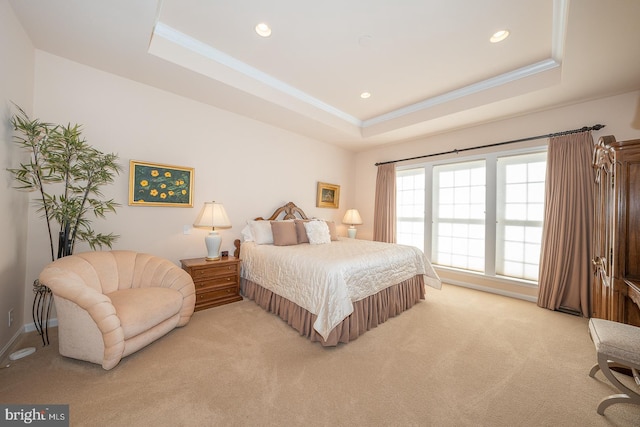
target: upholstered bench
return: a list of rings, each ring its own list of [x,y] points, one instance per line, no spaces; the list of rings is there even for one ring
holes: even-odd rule
[[[39,277],[40,282],[50,288],[53,294],[57,313],[59,350],[61,355],[102,365],[106,371],[115,367],[122,358],[137,351],[176,328],[187,324],[194,312],[195,298],[195,287],[191,276],[175,264],[165,259],[151,255],[129,251],[99,251],[76,254],[61,258],[45,267]]]
[[[597,412],[603,416],[606,408],[615,403],[627,403],[640,404],[640,394],[624,385],[613,373],[610,368],[616,367],[630,369],[637,385],[640,386],[640,376],[637,372],[640,368],[640,328],[635,326],[601,319],[592,318],[589,322],[589,332],[596,349],[598,362],[591,370],[588,376],[593,377],[599,369],[611,383],[623,393],[615,394],[602,399],[597,408]]]

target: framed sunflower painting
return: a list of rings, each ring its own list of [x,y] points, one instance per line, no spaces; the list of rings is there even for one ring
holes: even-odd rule
[[[176,166],[131,160],[130,165],[129,190],[129,205],[146,206],[189,207],[193,207],[193,194],[194,168]]]

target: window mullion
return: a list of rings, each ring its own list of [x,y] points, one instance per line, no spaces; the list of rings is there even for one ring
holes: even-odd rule
[[[432,259],[432,250],[433,228],[433,208],[432,204],[433,166],[434,165],[430,164],[425,166],[425,187],[424,198],[425,196],[424,205],[425,209],[424,216],[424,252],[428,259]]]
[[[496,272],[496,226],[497,220],[496,205],[497,207],[496,199],[497,161],[497,157],[491,153],[486,156],[486,200],[485,223],[485,274],[494,276]]]

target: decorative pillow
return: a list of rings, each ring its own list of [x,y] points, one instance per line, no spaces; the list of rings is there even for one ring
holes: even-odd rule
[[[296,219],[295,222],[296,231],[298,244],[305,243],[309,243],[309,241],[306,230],[304,226],[305,223],[310,221],[308,220],[300,220]]]
[[[253,235],[251,229],[251,227],[248,222],[247,224],[241,231],[242,240],[245,242],[249,242],[254,241]]]
[[[331,238],[328,225],[325,221],[311,221],[304,223],[304,225],[309,241],[309,243],[313,245],[318,244],[324,244],[331,243]]]
[[[274,244],[272,230],[270,221],[258,220],[250,220],[249,223],[253,237],[254,241],[259,245],[264,244]]]
[[[332,221],[326,221],[327,224],[329,229],[331,242],[332,241],[334,241],[338,240],[338,238],[336,226],[334,222]]]
[[[298,243],[297,239],[296,226],[294,222],[290,221],[271,221],[271,225],[273,240],[274,245],[279,246],[297,245]]]

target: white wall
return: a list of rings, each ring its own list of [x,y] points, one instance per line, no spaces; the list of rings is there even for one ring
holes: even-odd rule
[[[372,239],[373,231],[373,217],[375,198],[375,185],[377,170],[375,163],[470,147],[507,141],[589,126],[599,123],[607,126],[601,130],[593,133],[594,141],[604,135],[614,135],[617,140],[640,139],[640,91],[629,93],[515,118],[508,119],[416,140],[369,150],[356,155],[356,168],[355,205],[360,211],[364,224],[358,227],[358,237]],[[524,296],[528,299],[535,299],[537,288],[522,286],[515,286],[497,280],[482,282],[480,286],[488,290],[497,290],[501,293],[514,296]],[[479,278],[461,275],[456,275],[440,270],[441,275],[456,281],[472,280],[480,283]],[[545,144],[544,139],[492,149],[496,150]],[[477,154],[482,151],[469,151],[468,154]],[[448,155],[439,159],[451,158],[457,155]],[[404,161],[403,165],[413,163]]]
[[[12,189],[13,183],[6,169],[17,165],[27,157],[17,149],[12,142],[12,129],[10,125],[10,118],[13,113],[11,102],[15,102],[28,112],[32,111],[34,49],[29,39],[16,18],[11,7],[6,0],[0,0],[0,187],[2,202],[0,206],[0,222],[3,226],[2,239],[0,246],[0,356],[6,350],[11,341],[18,336],[26,317],[30,317],[30,307],[28,312],[23,311],[25,295],[25,278],[27,223],[26,219],[27,205],[27,194]],[[12,326],[8,327],[8,312],[13,309],[14,321]]]
[[[115,214],[108,214],[106,220],[96,219],[93,224],[96,231],[113,232],[121,236],[113,249],[127,249],[151,253],[165,257],[178,264],[180,259],[206,256],[204,238],[207,230],[193,229],[189,235],[182,234],[184,226],[193,224],[204,201],[216,200],[223,203],[233,224],[231,229],[221,230],[223,249],[233,252],[233,240],[240,237],[240,231],[248,219],[269,215],[278,207],[290,201],[294,202],[309,215],[336,221],[342,234],[346,234],[346,227],[339,223],[352,199],[355,175],[352,167],[355,155],[350,152],[151,87],[66,60],[41,51],[36,51],[34,116],[49,122],[82,124],[87,142],[102,151],[118,153],[123,170],[114,185],[104,188],[105,197],[114,199],[122,205]],[[128,206],[129,160],[138,160],[195,168],[194,208]],[[31,208],[29,215],[28,261],[25,287],[37,276],[44,265],[50,261],[44,221]],[[340,209],[315,208],[317,181],[341,185]],[[87,251],[88,247],[81,245],[75,252]],[[31,299],[27,298],[24,307],[30,307]]]

